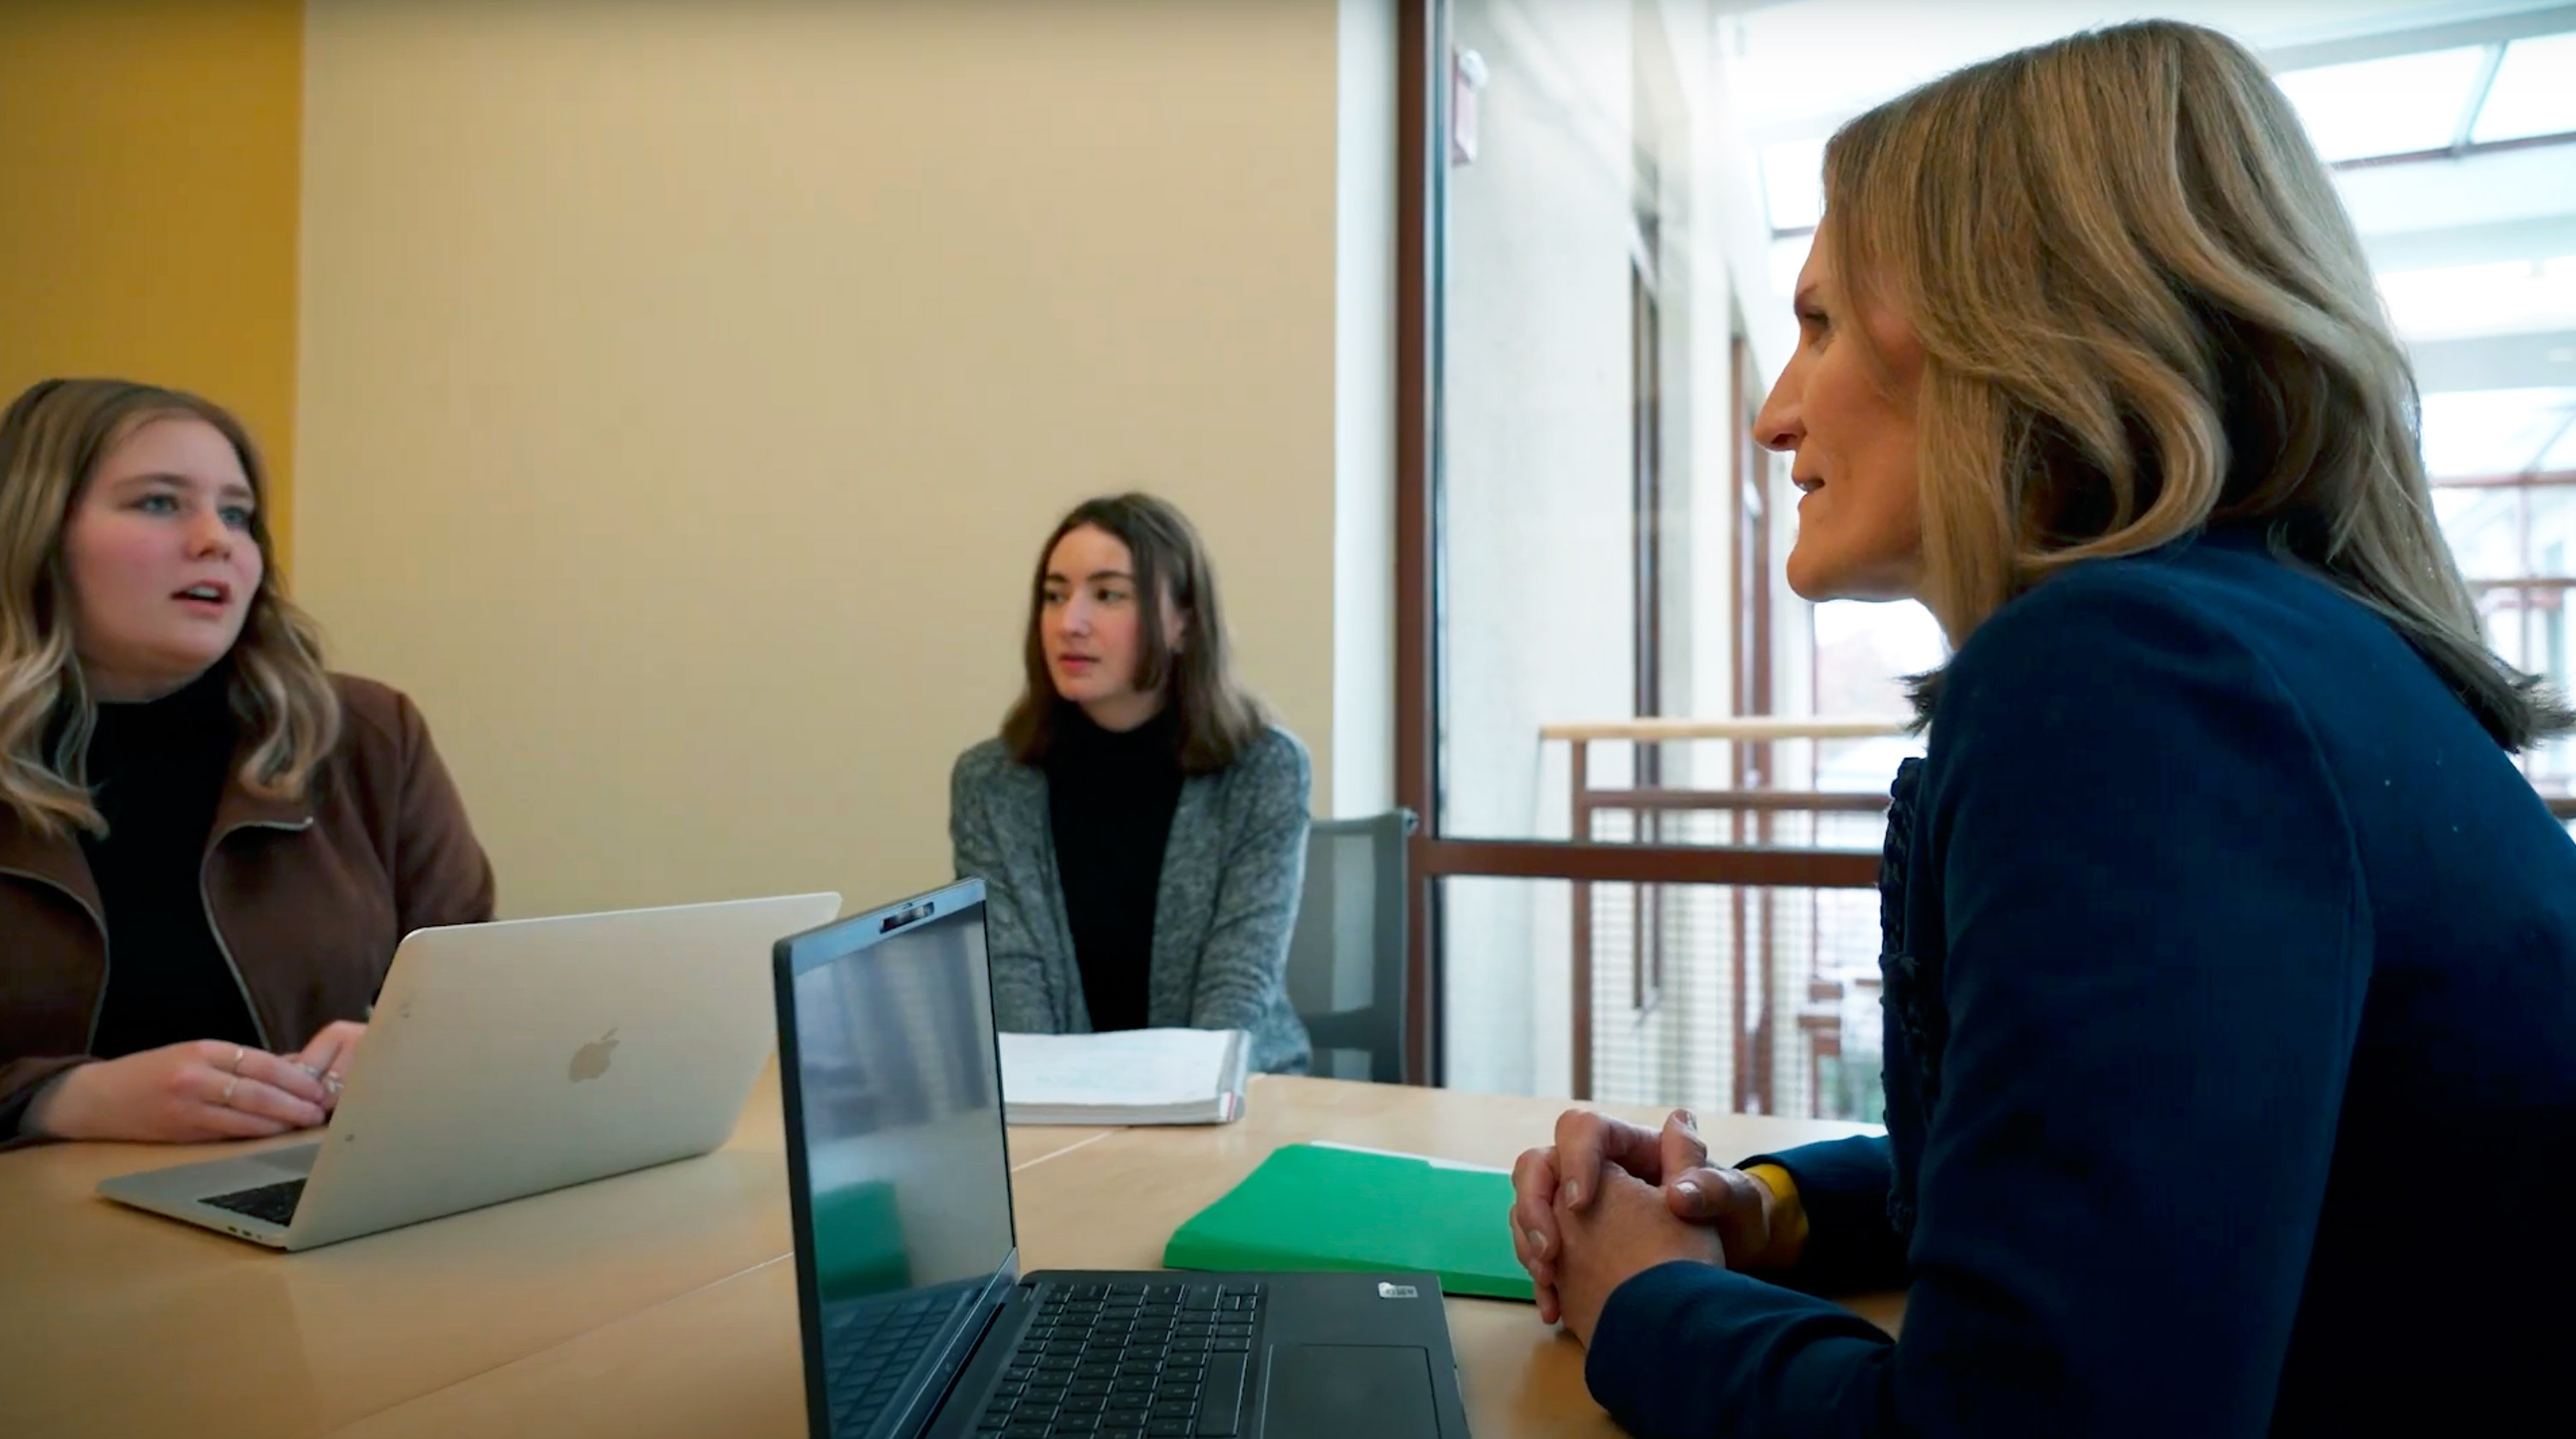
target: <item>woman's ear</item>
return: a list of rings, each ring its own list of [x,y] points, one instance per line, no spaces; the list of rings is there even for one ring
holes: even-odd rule
[[[1166,648],[1175,655],[1185,652],[1188,629],[1189,611],[1177,605],[1167,604],[1164,608],[1164,623]]]

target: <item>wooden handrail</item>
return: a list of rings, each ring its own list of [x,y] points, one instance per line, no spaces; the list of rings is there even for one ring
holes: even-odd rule
[[[1415,873],[1431,878],[1512,878],[1568,880],[1580,884],[1595,883],[1867,889],[1876,887],[1881,857],[1879,849],[1760,846],[1710,846],[1600,842],[1435,840],[1416,835],[1410,852]]]
[[[1906,716],[1742,716],[1706,718],[1650,718],[1564,723],[1543,726],[1539,732],[1543,741],[1591,742],[1657,742],[1699,740],[1770,741],[1812,739],[1848,739],[1905,735],[1916,721]]]
[[[1835,791],[1649,789],[1586,790],[1584,800],[1589,810],[1670,812],[1727,811],[1884,814],[1891,806],[1891,795],[1885,791],[1853,792]]]

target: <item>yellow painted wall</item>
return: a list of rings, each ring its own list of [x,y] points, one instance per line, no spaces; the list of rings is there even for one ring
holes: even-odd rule
[[[1139,485],[1167,493],[1198,519],[1216,553],[1243,668],[1317,753],[1318,808],[1329,795],[1334,700],[1336,7],[1333,1],[1037,3],[425,4],[311,0],[307,45],[299,579],[345,662],[419,698],[498,866],[504,911],[518,915],[830,886],[858,905],[947,877],[947,769],[958,750],[993,731],[1015,685],[1029,566],[1055,516],[1085,494]]]
[[[11,397],[37,379],[66,374],[114,374],[195,390],[237,411],[259,439],[277,482],[272,506],[285,539],[294,453],[303,20],[301,0],[0,0],[0,391]]]

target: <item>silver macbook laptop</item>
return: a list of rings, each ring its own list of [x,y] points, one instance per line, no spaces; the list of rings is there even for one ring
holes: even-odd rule
[[[97,1187],[106,1197],[279,1249],[306,1249],[710,1151],[728,1139],[776,1040],[765,962],[778,936],[815,926],[839,912],[839,895],[823,893],[418,930],[400,944],[332,1119],[318,1141],[108,1178]]]
[[[973,880],[778,942],[775,965],[782,1090],[810,1434],[816,1439],[1235,1439],[1464,1439],[1468,1431],[1437,1277],[1406,1273],[1019,1272],[986,944],[984,886]]]

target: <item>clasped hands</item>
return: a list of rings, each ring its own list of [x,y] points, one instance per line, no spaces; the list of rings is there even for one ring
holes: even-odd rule
[[[1740,1269],[1770,1268],[1774,1199],[1768,1185],[1735,1169],[1712,1167],[1691,1113],[1675,1109],[1658,1132],[1591,1111],[1569,1110],[1557,1122],[1554,1145],[1525,1151],[1512,1170],[1515,1196],[1510,1215],[1516,1256],[1532,1276],[1540,1319],[1563,1326],[1588,1347],[1608,1297],[1627,1279],[1666,1262],[1684,1260]]]

